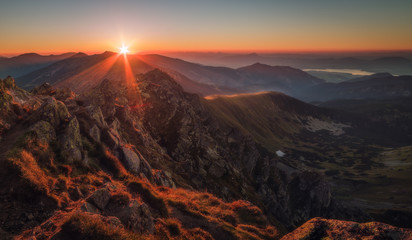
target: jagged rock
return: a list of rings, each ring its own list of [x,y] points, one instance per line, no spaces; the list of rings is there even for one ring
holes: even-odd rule
[[[118,132],[115,130],[111,128],[109,129],[104,130],[101,136],[101,140],[105,143],[111,148],[113,149],[117,148],[120,144],[121,142],[121,138]]]
[[[100,214],[101,213],[99,209],[94,205],[88,202],[85,202],[81,207],[80,209],[85,212],[93,213],[97,214]]]
[[[39,95],[49,95],[49,96],[53,95],[56,91],[56,90],[52,88],[52,86],[48,83],[47,82],[42,84],[41,85],[34,88],[30,91],[32,94]]]
[[[121,159],[126,167],[126,169],[132,173],[137,174],[140,172],[140,166],[141,162],[140,159],[136,153],[130,148],[126,146],[122,146],[121,148],[120,146]]]
[[[364,223],[359,223],[347,221],[335,220],[331,220],[320,218],[314,218],[304,224],[290,233],[284,236],[281,240],[310,239],[406,239],[412,239],[412,230],[399,228],[386,224],[376,222]]]
[[[118,119],[117,118],[113,118],[115,119],[111,122],[109,127],[116,130],[117,131],[121,130],[120,129],[120,123]]]
[[[158,186],[164,186],[172,188],[176,188],[176,186],[174,182],[171,177],[171,174],[168,172],[167,171],[155,170],[155,172],[153,175],[154,180]]]
[[[53,127],[57,128],[60,124],[69,120],[71,116],[71,115],[68,110],[64,103],[55,99],[54,97],[50,97],[42,104],[30,118],[31,122],[36,122],[42,120],[49,122]]]
[[[105,214],[119,218],[123,225],[128,226],[132,231],[143,234],[147,233],[149,234],[153,233],[154,229],[154,219],[147,205],[145,204],[139,204],[139,202],[135,200],[131,200],[130,202],[125,203],[121,203],[113,201],[110,201],[105,211]]]
[[[101,110],[100,107],[97,107],[92,105],[92,106],[87,107],[88,113],[89,111],[89,116],[96,121],[97,126],[101,128],[106,128],[107,126],[107,124],[105,120]]]
[[[49,143],[52,141],[56,140],[56,135],[55,131],[53,127],[49,122],[43,121],[39,121],[30,128],[31,131],[34,131],[38,138],[43,141],[47,143]]]
[[[104,210],[107,204],[109,203],[111,195],[109,190],[106,188],[102,188],[97,190],[88,198],[87,197],[87,202],[91,203],[97,207],[101,210]]]
[[[16,86],[16,84],[14,78],[10,76],[7,77],[7,78],[3,80],[4,84],[5,87],[8,88],[15,88]]]
[[[90,128],[89,133],[90,136],[94,141],[99,142],[100,142],[100,138],[101,136],[100,129],[96,126],[98,125],[94,125],[92,126],[94,127]]]
[[[75,93],[68,88],[59,88],[56,90],[55,97],[57,99],[63,101],[67,101],[69,99],[73,99],[75,97]]]
[[[76,117],[75,117],[70,120],[70,121],[65,130],[63,135],[60,136],[61,152],[62,156],[66,158],[67,161],[72,163],[73,162],[82,160],[82,156],[81,152],[82,148],[82,144],[80,132],[80,129],[78,121]]]

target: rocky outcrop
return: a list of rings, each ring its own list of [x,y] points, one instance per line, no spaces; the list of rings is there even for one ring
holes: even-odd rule
[[[385,224],[376,222],[364,223],[359,223],[347,221],[331,220],[320,218],[314,218],[304,224],[282,238],[282,240],[319,239],[396,239],[403,240],[412,239],[412,230],[399,228]]]
[[[79,123],[76,117],[73,117],[68,124],[63,134],[59,136],[59,140],[61,147],[61,153],[68,163],[79,162],[82,160],[82,147],[83,149],[80,131]]]
[[[34,132],[38,138],[39,139],[44,142],[49,143],[52,141],[56,140],[56,135],[55,130],[51,124],[49,122],[41,120],[33,125],[34,126],[30,127],[30,130]]]
[[[33,124],[34,123],[42,120],[45,121],[49,122],[54,128],[56,128],[60,126],[60,124],[67,123],[69,120],[71,116],[66,106],[63,102],[57,100],[53,97],[48,97],[39,108],[30,117],[28,121]]]
[[[131,172],[136,174],[140,172],[140,167],[141,161],[137,154],[133,151],[133,149],[128,146],[124,146],[120,147],[121,158],[123,161],[127,169]]]
[[[82,206],[82,210],[86,212],[103,214],[101,215],[116,217],[126,227],[134,232],[142,234],[152,234],[154,230],[154,219],[149,208],[146,204],[137,202],[139,201],[132,199],[127,192],[111,192],[110,189],[106,187],[95,191],[88,199],[86,203]]]
[[[104,210],[107,205],[109,202],[111,196],[110,192],[107,188],[103,188],[95,191],[86,201],[92,204],[101,210]]]

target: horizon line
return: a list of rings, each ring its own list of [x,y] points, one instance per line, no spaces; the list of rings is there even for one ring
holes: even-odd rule
[[[162,54],[179,53],[184,54],[193,53],[208,54],[206,53],[215,54],[221,53],[232,54],[318,54],[327,53],[331,54],[336,53],[389,53],[393,52],[400,53],[400,52],[407,53],[412,52],[412,48],[410,49],[358,49],[346,50],[342,49],[330,50],[153,50],[137,51],[133,51],[130,55],[153,54]],[[117,51],[106,50],[104,51],[73,51],[69,50],[67,51],[32,51],[12,53],[0,53],[0,57],[5,57],[9,58],[18,56],[26,54],[37,54],[43,56],[60,55],[68,53],[84,53],[88,55],[101,54],[107,52],[112,52],[116,53]]]

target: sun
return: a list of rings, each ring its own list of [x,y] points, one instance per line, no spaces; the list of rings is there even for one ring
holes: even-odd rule
[[[119,48],[121,54],[125,54],[129,53],[129,49],[128,48],[130,47],[122,45],[123,46]]]

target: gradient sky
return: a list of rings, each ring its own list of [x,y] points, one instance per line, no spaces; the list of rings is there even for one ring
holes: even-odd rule
[[[190,0],[75,0],[0,0],[0,54],[31,52],[46,53],[72,51],[99,52],[107,50],[116,51],[123,41],[128,44],[133,52],[152,51],[295,51],[401,50],[412,49],[412,0],[253,0],[207,0],[202,1]]]

